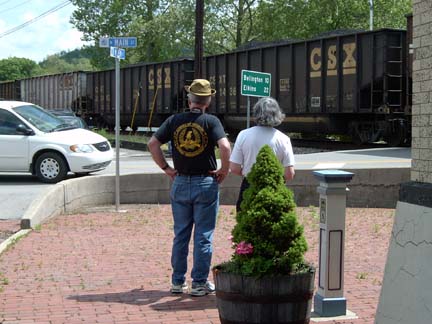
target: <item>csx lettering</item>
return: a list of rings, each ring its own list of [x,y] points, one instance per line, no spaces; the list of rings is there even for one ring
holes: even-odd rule
[[[354,52],[356,48],[356,44],[354,43],[343,44],[343,49],[346,54],[346,57],[343,63],[344,74],[353,74],[355,73],[356,63],[354,56]],[[349,73],[345,73],[345,71],[350,71]]]
[[[343,44],[343,49],[345,56],[342,66],[342,70],[344,75],[352,74],[356,74],[356,61],[354,55],[356,48],[356,42]],[[322,51],[320,47],[316,47],[311,50],[310,57],[310,77],[312,78],[321,77],[322,69]],[[337,49],[336,45],[330,45],[327,50],[327,76],[333,76],[337,75]]]
[[[154,70],[152,69],[150,69],[148,73],[148,79],[149,89],[154,89]]]
[[[165,78],[164,83],[166,88],[170,88],[171,86],[170,68],[171,67],[166,67],[164,68]]]
[[[162,69],[161,67],[157,69],[156,74],[156,84],[160,87],[162,84],[162,78],[164,78],[164,87],[166,88],[170,88],[171,86],[170,67],[165,67],[162,73]],[[154,89],[155,82],[154,77],[154,69],[150,69],[148,73],[148,79],[149,89]]]
[[[322,67],[321,56],[321,48],[316,47],[318,48],[313,48],[311,52],[310,58],[311,74],[311,78],[312,76],[313,78],[312,73],[315,72],[314,75],[317,74],[317,71],[320,75],[321,65]]]
[[[157,71],[157,84],[160,85],[162,81],[162,72],[161,68],[158,68]]]
[[[328,47],[328,52],[327,71],[327,75],[337,75],[337,66],[336,49],[336,45],[332,45]]]

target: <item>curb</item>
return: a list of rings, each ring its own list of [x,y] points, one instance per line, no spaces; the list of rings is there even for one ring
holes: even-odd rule
[[[33,228],[47,219],[58,215],[85,211],[90,207],[115,204],[115,175],[96,175],[62,181],[51,187],[48,191],[44,192],[30,204],[21,220],[21,229],[28,229]],[[347,198],[347,207],[372,208],[395,208],[399,197],[399,188],[401,183],[409,181],[410,177],[410,168],[396,168],[394,169],[364,169],[348,170],[354,173],[353,179],[347,186],[350,192]],[[171,186],[171,181],[164,173],[133,173],[120,176],[120,204],[170,204],[169,194]],[[297,170],[295,179],[286,185],[293,190],[297,206],[317,206],[319,199],[317,190],[318,182],[311,170]],[[229,205],[235,205],[242,177],[234,176],[228,176],[220,187],[220,204]]]
[[[0,255],[11,245],[18,239],[28,234],[33,229],[22,229],[20,230],[9,237],[0,244]]]

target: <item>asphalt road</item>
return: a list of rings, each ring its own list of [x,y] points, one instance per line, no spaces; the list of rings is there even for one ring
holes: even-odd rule
[[[38,181],[38,179],[30,174],[6,174],[0,174],[0,219],[20,219],[30,204],[35,199],[54,184],[45,184]],[[137,173],[144,173],[161,172],[156,165],[148,152],[144,152],[120,149],[120,174]],[[88,176],[102,174],[116,174],[116,164],[114,160],[105,170],[94,173]],[[70,173],[69,178],[73,178],[76,176]]]
[[[306,169],[310,170],[325,169],[387,168],[411,167],[411,152],[410,148],[387,148],[385,149],[377,149],[350,151],[344,151],[296,155],[296,170]],[[14,174],[0,174],[0,219],[20,219],[32,201],[53,185],[40,183],[37,178],[30,175]],[[120,149],[120,174],[137,173],[148,173],[161,172],[151,158],[150,154],[147,152]],[[116,174],[116,164],[114,160],[105,170],[93,174]],[[76,177],[71,174],[70,178]]]

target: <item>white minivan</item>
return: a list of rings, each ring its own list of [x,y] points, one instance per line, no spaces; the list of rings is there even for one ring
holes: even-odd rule
[[[106,138],[91,131],[73,126],[38,106],[30,103],[18,101],[0,101],[0,172],[29,172],[36,175],[42,181],[48,183],[55,183],[64,179],[69,171],[78,174],[86,174],[104,169],[110,164],[113,158],[113,151]]]

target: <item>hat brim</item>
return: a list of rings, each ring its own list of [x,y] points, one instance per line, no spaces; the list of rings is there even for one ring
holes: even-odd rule
[[[204,93],[206,94],[201,93],[197,93],[190,91],[190,87],[192,86],[184,86],[185,91],[189,93],[191,93],[197,96],[211,96],[215,95],[216,91],[215,89],[211,89],[211,90],[210,94]]]

